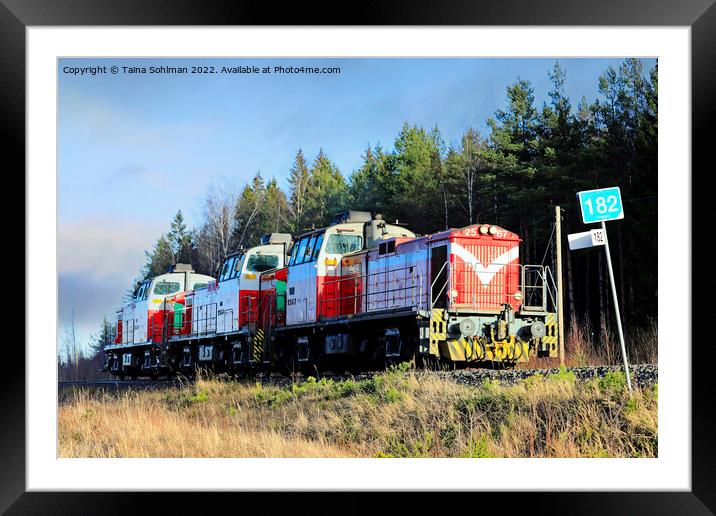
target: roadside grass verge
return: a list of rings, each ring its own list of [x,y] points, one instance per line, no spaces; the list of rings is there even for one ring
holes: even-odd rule
[[[511,386],[488,380],[479,386],[465,386],[433,375],[406,373],[404,367],[397,367],[367,380],[332,381],[312,379],[285,387],[204,379],[188,386],[157,391],[134,391],[119,393],[77,391],[60,403],[58,427],[58,455],[62,457],[452,457],[475,458],[502,457],[655,457],[657,453],[657,387],[636,391],[630,396],[625,388],[623,375],[615,372],[602,379],[579,383],[567,370],[548,377],[535,376]]]

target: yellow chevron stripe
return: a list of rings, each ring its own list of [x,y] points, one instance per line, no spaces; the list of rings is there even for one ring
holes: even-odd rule
[[[458,340],[453,340],[443,341],[439,343],[439,350],[441,355],[446,358],[453,361],[468,361],[472,362],[485,361],[510,362],[514,361],[525,362],[529,360],[529,342],[518,341],[513,335],[510,338],[503,341],[494,341],[486,344],[484,355],[478,344],[477,338],[462,338]]]
[[[254,338],[253,343],[253,359],[255,363],[261,361],[263,353],[264,333],[263,329],[258,329]]]
[[[444,316],[445,310],[443,309],[433,309],[431,312],[431,316],[429,330],[430,338],[429,353],[435,356],[440,355],[440,344],[446,340],[447,336],[447,329]]]

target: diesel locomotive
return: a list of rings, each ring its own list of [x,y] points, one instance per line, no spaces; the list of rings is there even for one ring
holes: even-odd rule
[[[520,263],[520,236],[496,225],[480,224],[419,236],[399,224],[392,224],[368,212],[348,211],[338,214],[329,226],[296,236],[278,233],[263,236],[260,245],[226,257],[215,279],[197,274],[188,266],[177,264],[170,273],[143,282],[131,304],[119,310],[116,340],[105,348],[106,370],[121,378],[181,374],[190,375],[202,368],[238,376],[251,372],[289,372],[354,371],[384,367],[387,363],[409,361],[429,365],[508,367],[535,357],[558,357],[555,282],[550,267]]]

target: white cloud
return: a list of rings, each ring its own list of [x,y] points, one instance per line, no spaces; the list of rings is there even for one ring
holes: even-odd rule
[[[91,219],[59,221],[57,248],[59,324],[58,336],[60,340],[74,319],[79,340],[85,344],[91,334],[97,331],[104,315],[113,323],[114,313],[121,305],[123,296],[145,261],[144,250],[150,248],[165,228],[155,222],[148,222],[111,217],[98,217]]]
[[[58,273],[78,273],[97,279],[119,275],[123,275],[129,278],[133,277],[144,262],[144,250],[149,248],[166,228],[155,222],[148,222],[109,217],[98,217],[91,219],[60,221],[58,229]]]

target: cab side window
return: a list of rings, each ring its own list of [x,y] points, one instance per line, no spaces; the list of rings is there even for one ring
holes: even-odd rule
[[[292,248],[292,250],[288,265],[294,265],[297,257],[298,253],[299,242],[295,242]]]
[[[234,268],[234,264],[236,257],[231,257],[225,262],[220,275],[219,281],[223,281],[230,278]]]
[[[306,247],[308,242],[308,238],[302,238],[299,243],[296,251],[295,260],[292,258],[294,265],[297,265],[303,263],[303,259],[305,254]]]
[[[234,265],[231,272],[230,271],[229,279],[232,279],[240,276],[240,274],[244,260],[245,255],[240,255],[242,256],[237,256],[235,259]]]
[[[317,260],[323,241],[324,237],[324,233],[322,233],[317,236],[316,241],[314,245],[313,253],[311,259],[313,260]]]
[[[150,281],[144,281],[140,286],[138,289],[134,298],[137,301],[141,301],[147,299],[148,295],[149,288],[151,283]]]
[[[305,263],[312,261],[312,257],[313,251],[315,245],[316,237],[315,235],[312,235],[309,240],[304,253],[302,262]]]

